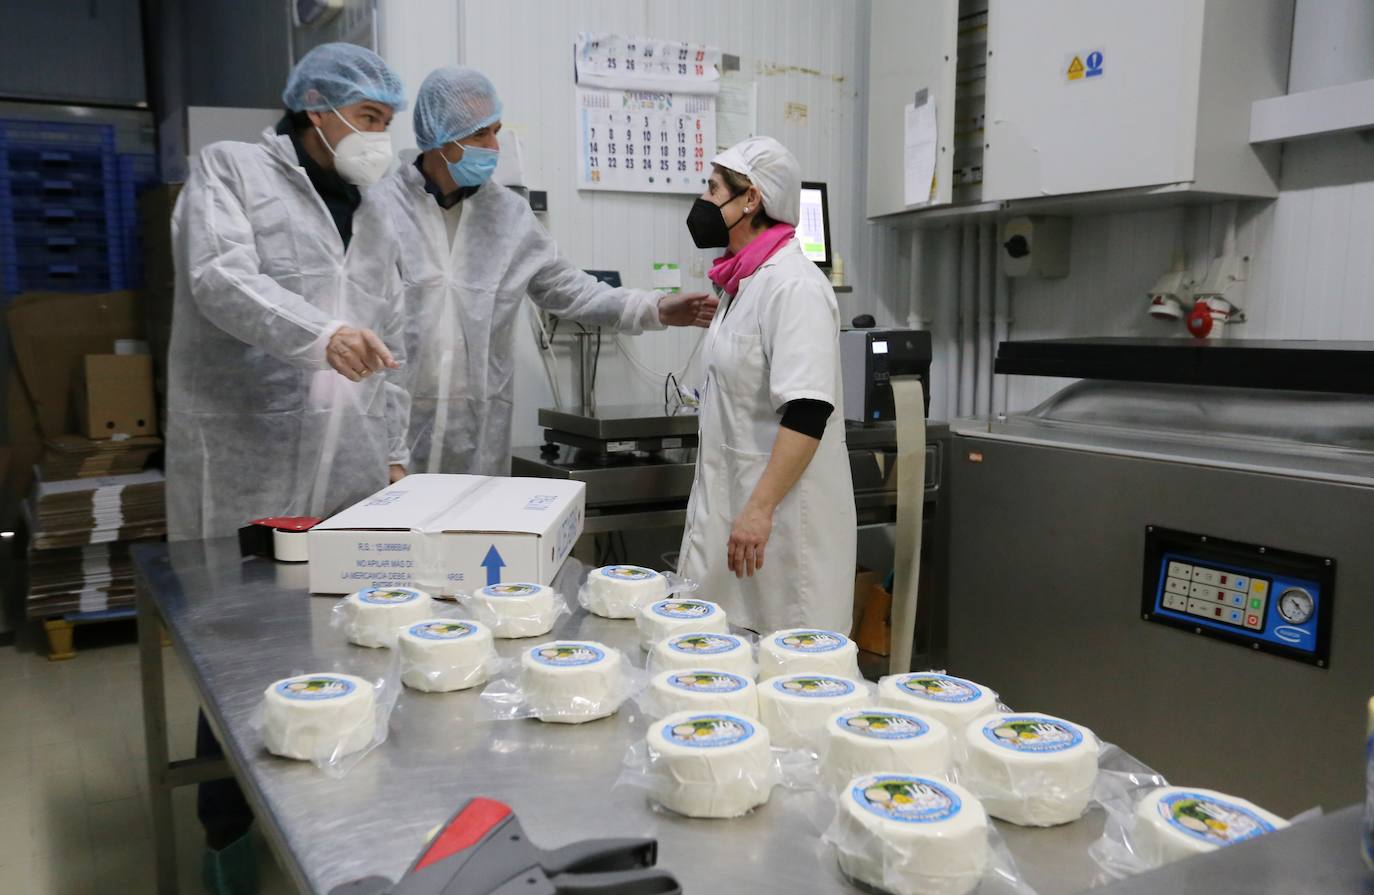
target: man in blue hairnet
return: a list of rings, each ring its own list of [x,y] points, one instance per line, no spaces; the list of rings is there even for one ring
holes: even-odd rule
[[[255,143],[223,142],[208,146],[195,158],[172,219],[176,285],[168,380],[167,490],[169,537],[178,540],[227,536],[252,519],[268,516],[328,516],[404,475],[409,398],[398,378],[403,358],[403,293],[397,272],[397,248],[384,215],[364,198],[363,190],[387,173],[393,157],[387,126],[405,101],[401,81],[379,56],[353,44],[331,43],[313,49],[293,68],[282,98],[288,114]],[[201,785],[197,809],[208,839],[202,880],[211,893],[251,893],[258,887],[255,856],[248,832],[253,815],[232,779]],[[221,751],[202,714],[197,735],[197,755],[215,755]]]
[[[400,264],[407,305],[408,384],[412,400],[409,447],[416,472],[503,475],[510,469],[515,323],[524,295],[562,319],[634,333],[670,325],[708,325],[717,301],[705,294],[661,295],[653,291],[613,288],[598,281],[565,259],[522,197],[490,181],[498,160],[502,107],[491,81],[474,69],[456,66],[434,70],[421,85],[414,110],[414,128],[421,153],[413,165],[402,165],[379,185],[377,198],[388,206],[401,250]]]

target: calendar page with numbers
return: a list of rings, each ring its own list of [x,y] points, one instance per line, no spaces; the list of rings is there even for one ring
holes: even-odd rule
[[[698,194],[704,189],[710,172],[708,162],[714,151],[716,135],[715,96],[639,90],[610,90],[578,87],[579,189]]]
[[[615,89],[659,89],[682,93],[717,93],[719,89],[721,54],[719,49],[700,44],[623,36],[603,33],[580,33],[575,44],[575,62],[577,81],[581,86]]]
[[[586,33],[579,35],[575,47],[579,189],[697,194],[705,188],[716,140],[716,96],[719,90],[719,49],[679,42]]]

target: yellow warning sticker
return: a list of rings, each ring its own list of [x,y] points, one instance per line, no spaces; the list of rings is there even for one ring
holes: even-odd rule
[[[1067,80],[1072,81],[1079,80],[1084,77],[1085,67],[1083,62],[1080,56],[1075,55],[1069,65],[1066,74]]]

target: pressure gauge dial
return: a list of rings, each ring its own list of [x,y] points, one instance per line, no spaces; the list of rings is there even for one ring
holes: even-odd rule
[[[1278,611],[1281,617],[1290,624],[1301,624],[1307,622],[1312,616],[1314,609],[1314,600],[1311,594],[1306,590],[1297,587],[1287,589],[1279,596]]]

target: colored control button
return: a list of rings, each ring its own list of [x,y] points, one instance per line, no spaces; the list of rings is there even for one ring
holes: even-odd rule
[[[1250,608],[1254,610],[1259,610],[1263,604],[1263,600],[1259,598],[1250,598]]]
[[[1253,628],[1259,628],[1260,626],[1259,616],[1255,614],[1249,614],[1245,620],[1245,626]]]
[[[1254,594],[1264,596],[1267,592],[1268,585],[1267,581],[1255,579],[1257,580],[1252,580],[1250,590]]]
[[[1231,606],[1239,608],[1244,608],[1246,601],[1245,595],[1241,593],[1228,593],[1228,601]]]
[[[1230,609],[1227,613],[1226,619],[1230,624],[1241,625],[1244,621],[1244,614],[1243,610],[1237,609]]]

